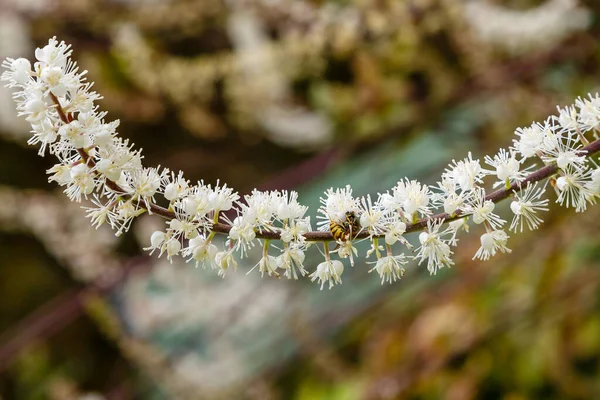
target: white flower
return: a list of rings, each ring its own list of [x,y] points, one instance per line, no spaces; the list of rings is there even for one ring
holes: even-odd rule
[[[473,258],[474,259],[478,258],[485,261],[491,257],[495,256],[498,251],[505,253],[509,253],[512,251],[505,246],[509,237],[503,230],[494,230],[494,231],[483,234],[480,239],[481,241],[481,246],[478,250]]]
[[[405,179],[405,181],[399,181],[396,186],[392,190],[392,195],[395,201],[399,204],[403,211],[405,216],[409,221],[413,221],[413,217],[416,217],[417,212],[422,215],[429,215],[431,212],[429,205],[431,194],[428,186],[422,184],[415,180],[411,180]]]
[[[416,249],[417,253],[414,258],[418,261],[419,266],[423,261],[427,260],[427,268],[430,274],[436,274],[439,269],[452,266],[454,263],[450,257],[453,253],[447,243],[443,241],[439,230],[444,220],[429,220],[427,226],[427,232],[423,232],[419,235],[420,247]]]
[[[591,170],[580,170],[568,168],[563,171],[563,175],[556,179],[556,187],[558,190],[558,197],[556,202],[568,208],[571,207],[575,207],[576,212],[582,212],[586,210],[588,201],[593,201],[594,193],[589,188],[587,184],[591,176]]]
[[[38,143],[41,143],[38,153],[42,158],[45,154],[45,151],[48,146],[53,144],[57,139],[58,135],[52,124],[49,120],[45,119],[37,123],[32,123],[32,130],[33,136],[26,142],[30,145],[34,145]],[[52,153],[52,150],[49,151]]]
[[[352,212],[359,213],[359,203],[352,195],[352,188],[348,185],[343,189],[338,188],[334,191],[332,187],[326,191],[326,198],[321,197],[320,201],[322,205],[317,212],[319,212],[317,224],[320,231],[329,231],[330,220],[342,224],[345,220],[346,212]]]
[[[141,200],[146,206],[150,214],[150,204],[155,202],[154,196],[161,186],[162,177],[165,171],[161,172],[158,171],[160,167],[155,168],[145,168],[134,171],[130,174],[130,183],[133,188],[132,197],[136,200]]]
[[[547,205],[549,199],[539,200],[545,191],[545,187],[539,188],[537,183],[533,184],[528,183],[525,189],[523,189],[521,193],[515,193],[515,200],[511,202],[510,207],[514,215],[510,228],[514,232],[518,230],[522,233],[524,222],[525,222],[530,230],[538,229],[538,227],[543,221],[538,214],[539,211],[548,211]]]
[[[459,161],[452,160],[452,162],[442,175],[442,179],[455,183],[463,191],[469,191],[475,189],[477,185],[483,182],[482,178],[488,171],[481,167],[479,160],[473,160],[471,152],[469,152],[467,158]]]
[[[233,255],[233,250],[223,251],[216,253],[215,258],[215,264],[218,269],[218,276],[225,278],[226,272],[230,269],[237,270],[238,265]]]
[[[67,188],[65,192],[72,201],[80,202],[82,196],[86,197],[94,191],[95,187],[94,174],[84,163],[80,163],[70,169],[70,180]]]
[[[479,224],[486,222],[494,229],[503,225],[506,221],[502,219],[497,215],[493,213],[496,205],[490,200],[485,200],[485,190],[481,188],[473,192],[474,196],[469,201],[464,210],[465,214],[472,214],[472,219],[475,224]]]
[[[97,195],[94,195],[94,198],[90,201],[97,207],[83,207],[86,211],[86,217],[90,219],[92,225],[97,229],[107,221],[110,221],[115,218],[114,211],[112,210],[114,203],[111,201],[106,204],[102,203]]]
[[[553,130],[552,120],[548,118],[543,125],[539,123],[534,123],[529,127],[516,129],[515,134],[520,138],[517,140],[513,140],[513,148],[522,155],[524,159],[532,157],[544,148],[545,141],[548,136],[554,135]]]
[[[152,255],[155,250],[159,250],[160,254],[162,254],[162,247],[165,242],[167,238],[167,236],[165,232],[161,231],[156,231],[152,233],[150,240],[151,246],[143,249],[147,251],[150,250],[150,255]]]
[[[386,215],[389,213],[382,205],[379,200],[382,198],[380,193],[378,201],[373,205],[370,194],[360,199],[360,212],[359,221],[362,229],[364,229],[368,232],[370,236],[379,235],[385,232]]]
[[[24,58],[13,59],[11,58],[6,58],[2,65],[6,70],[2,75],[0,79],[9,82],[8,87],[20,86],[25,85],[29,80],[32,74],[32,70],[30,61]]]
[[[356,248],[357,247],[354,247],[352,242],[351,240],[347,240],[347,241],[340,243],[339,244],[339,248],[338,246],[337,252],[340,258],[350,258],[351,267],[352,266],[354,266],[354,255],[358,256],[358,252]]]
[[[467,223],[468,218],[460,218],[454,221],[450,222],[448,227],[446,231],[452,235],[448,240],[449,245],[453,246],[457,246],[458,242],[457,236],[460,231],[463,230],[468,233],[469,229],[469,225]]]
[[[304,218],[292,219],[281,229],[281,241],[288,243],[292,241],[303,242],[305,241],[304,234],[310,231],[310,217]]]
[[[342,284],[341,277],[344,270],[344,267],[342,262],[338,260],[326,260],[318,265],[316,269],[313,273],[309,275],[311,277],[311,281],[319,280],[320,284],[321,291],[325,282],[329,282],[329,290],[337,283]]]
[[[113,181],[117,181],[120,179],[122,170],[117,166],[109,159],[104,158],[100,160],[96,163],[95,169],[100,173],[106,176],[106,178]]]
[[[275,191],[269,192],[262,192],[255,189],[250,193],[252,194],[244,196],[246,204],[242,204],[242,209],[241,214],[259,230],[272,230],[272,222],[277,209],[281,202],[280,193]]]
[[[284,276],[289,279],[298,279],[298,274],[304,276],[308,273],[305,269],[303,265],[305,258],[304,250],[298,246],[287,246],[283,251],[277,258],[277,263],[280,268],[285,270]]]
[[[516,158],[514,150],[507,151],[504,149],[500,149],[498,153],[492,158],[489,156],[485,156],[485,163],[495,168],[495,172],[489,171],[489,174],[497,176],[498,181],[493,187],[522,181],[526,175],[525,171],[520,171],[520,163]]]
[[[86,148],[92,145],[92,141],[91,136],[82,128],[81,124],[78,120],[74,120],[68,124],[64,124],[58,129],[58,133],[63,139],[67,141],[76,148]]]
[[[217,268],[216,260],[216,256],[218,252],[218,248],[213,244],[203,235],[199,235],[189,240],[188,245],[184,250],[182,254],[185,256],[191,256],[188,261],[195,261],[195,265],[197,268],[200,264],[204,269],[208,265],[213,269]]]
[[[42,48],[37,48],[35,51],[35,56],[39,62],[35,65],[39,64],[44,66],[66,68],[68,59],[72,53],[71,46],[66,44],[64,41],[58,42],[55,36],[49,40],[47,45]]]
[[[393,216],[395,217],[390,218],[389,222],[387,226],[387,231],[385,234],[385,240],[386,244],[391,245],[395,244],[398,240],[399,241],[410,246],[403,236],[405,232],[407,227],[405,223],[399,219],[397,215]]]
[[[600,196],[600,168],[596,166],[596,168],[592,170],[590,180],[585,184],[586,188],[587,189],[588,189],[590,193],[597,197]]]
[[[275,270],[278,268],[278,262],[276,258],[270,255],[264,255],[259,261],[247,274],[248,274],[258,267],[261,274],[261,279],[266,272],[270,277],[271,276],[279,277],[279,273]]]
[[[230,222],[231,228],[229,234],[229,240],[231,240],[236,251],[240,252],[241,257],[244,257],[248,249],[254,246],[256,237],[256,233],[254,229],[254,223],[247,220],[245,216],[240,216],[235,218],[231,224]]]
[[[280,199],[279,204],[278,203],[275,211],[278,218],[282,221],[290,219],[297,219],[302,218],[308,209],[309,208],[298,203],[298,193],[294,191],[288,192],[283,190],[279,198]]]
[[[381,258],[376,261],[375,266],[369,272],[376,271],[379,275],[381,279],[381,285],[385,282],[391,283],[396,281],[400,279],[405,274],[405,270],[404,265],[408,263],[405,254],[401,254],[396,256],[390,255]]]
[[[231,188],[224,184],[220,187],[218,180],[217,183],[213,189],[209,184],[208,188],[210,192],[208,195],[208,203],[211,211],[215,212],[228,211],[233,207],[233,203],[239,199],[239,195]]]
[[[563,170],[570,166],[579,170],[585,168],[586,157],[582,155],[579,155],[582,146],[579,142],[579,137],[575,134],[567,134],[566,137],[556,135],[548,138],[542,151],[542,160],[547,164],[555,162],[560,169]]]
[[[164,196],[166,200],[173,201],[182,197],[183,197],[187,194],[189,187],[189,181],[183,178],[183,172],[180,170],[177,176],[172,171],[170,175],[165,175],[163,186],[164,186]]]
[[[600,120],[600,98],[597,93],[594,97],[590,94],[588,94],[589,99],[584,98],[580,98],[576,99],[575,104],[576,107],[579,108],[579,116],[578,120],[580,129],[586,132],[595,128],[599,126]]]
[[[444,212],[452,216],[458,210],[463,208],[466,199],[470,198],[472,191],[457,193],[458,185],[451,179],[445,178],[434,188],[439,191],[432,197],[436,206],[443,206]]]
[[[560,126],[562,132],[575,133],[579,127],[578,122],[578,117],[577,112],[574,106],[568,106],[563,109],[557,106],[557,108],[559,115],[554,117]]]

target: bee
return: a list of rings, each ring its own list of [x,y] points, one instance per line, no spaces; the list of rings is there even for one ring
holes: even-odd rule
[[[354,211],[347,211],[345,214],[345,221],[339,223],[330,218],[330,230],[332,234],[334,239],[338,242],[344,242],[353,238],[354,238],[359,231],[361,227],[359,220],[356,215]]]

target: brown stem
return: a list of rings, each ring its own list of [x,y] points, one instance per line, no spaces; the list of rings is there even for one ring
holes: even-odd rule
[[[514,193],[519,193],[522,187],[526,187],[528,183],[533,183],[548,178],[556,173],[558,170],[557,164],[549,164],[531,173],[519,184],[515,182],[508,188],[499,189],[487,195],[484,199],[496,203],[508,197]],[[450,222],[469,215],[459,210],[452,216],[446,213],[442,213],[421,219],[411,224],[407,224],[406,233],[417,231],[426,227],[428,222],[432,220],[443,220],[444,222]],[[150,203],[148,207],[144,202],[138,202],[138,206],[167,219],[176,219],[175,213],[163,207]],[[331,232],[311,231],[303,235],[307,241],[320,241],[325,242],[334,240]],[[583,156],[585,155],[590,156],[600,152],[600,140],[596,140],[583,148],[579,151],[578,155]],[[116,182],[106,179],[106,186],[126,199],[131,199],[131,195],[128,195]],[[280,233],[275,231],[258,231],[255,237],[270,240],[280,240]],[[56,103],[59,116],[64,123],[68,123],[71,119],[64,111],[60,105],[57,98],[52,94],[50,94],[52,99]],[[228,234],[231,229],[231,225],[220,223],[215,223],[212,227],[212,231],[223,234]],[[84,149],[78,149],[79,154],[89,167],[93,167],[95,164],[93,160]],[[369,237],[368,232],[362,232],[355,236],[356,239],[361,239]],[[383,235],[375,236],[376,237],[383,237]]]

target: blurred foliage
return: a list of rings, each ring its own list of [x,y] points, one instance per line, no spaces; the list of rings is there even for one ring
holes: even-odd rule
[[[555,108],[599,87],[599,3],[595,1],[485,1],[487,15],[467,1],[442,0],[266,1],[7,0],[0,4],[0,56],[32,56],[33,50],[55,35],[73,45],[75,56],[105,99],[100,104],[110,119],[121,119],[120,133],[144,149],[145,163],[184,170],[189,179],[222,180],[243,193],[255,187],[300,188],[304,203],[315,205],[323,188],[351,183],[359,193],[383,191],[404,175],[432,182],[449,160],[472,150],[477,157],[508,145],[515,128],[547,117]],[[250,288],[278,300],[276,287],[296,295],[286,322],[267,313],[265,334],[239,352],[255,364],[234,387],[220,392],[221,398],[372,399],[411,398],[583,399],[600,397],[600,275],[599,210],[595,206],[583,215],[554,209],[539,232],[521,235],[508,243],[515,250],[486,264],[470,260],[478,245],[475,234],[457,255],[456,267],[433,278],[412,270],[399,284],[380,288],[376,278],[366,273],[368,265],[357,265],[345,285],[323,294],[296,282],[254,282]],[[173,310],[172,321],[142,335],[128,306],[136,279],[161,269],[146,258],[137,258],[144,243],[130,234],[116,243],[101,239],[88,251],[64,251],[69,244],[81,250],[94,240],[76,221],[87,223],[80,213],[69,220],[59,194],[44,181],[43,172],[53,162],[22,146],[27,130],[7,120],[12,103],[0,102],[0,185],[17,194],[10,208],[4,198],[0,218],[0,394],[7,399],[76,399],[95,391],[109,398],[217,398],[216,394],[178,383],[177,352],[203,331],[179,331],[192,313],[229,299],[215,298],[187,309]],[[523,35],[516,26],[497,24],[506,10],[521,13],[537,29]],[[207,325],[215,330],[224,319],[216,311]],[[253,299],[242,299],[238,313],[250,312]],[[306,319],[297,309],[298,303],[316,311]],[[256,337],[251,330],[237,333],[249,343]],[[208,279],[198,290],[225,285]],[[502,45],[517,32],[519,44]],[[279,342],[271,341],[277,334],[290,336]],[[28,213],[21,219],[8,211]],[[251,280],[240,271],[240,280]]]

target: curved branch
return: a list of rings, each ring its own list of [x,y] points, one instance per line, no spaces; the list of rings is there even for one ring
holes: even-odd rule
[[[497,203],[515,193],[519,193],[522,187],[526,187],[528,183],[534,183],[548,178],[558,172],[557,164],[549,164],[531,173],[520,183],[514,183],[508,188],[499,189],[487,195],[484,199]],[[421,219],[414,223],[407,225],[405,233],[417,231],[426,227],[428,222],[432,220],[441,220],[445,223],[470,215],[458,210],[452,215],[442,213]],[[147,206],[144,202],[137,202],[138,206],[162,217],[171,220],[176,218],[175,213],[161,206],[151,203]],[[303,235],[307,241],[334,241],[331,232],[311,231]],[[600,152],[600,139],[582,148],[577,154],[581,156],[590,156]],[[133,198],[125,190],[112,180],[105,178],[105,185],[114,192],[122,194],[123,198],[128,200]],[[51,96],[57,107],[57,111],[62,121],[67,124],[72,120],[71,115],[65,112],[57,99],[51,92]],[[273,240],[280,240],[280,233],[276,231],[260,231],[255,234],[257,238]],[[231,225],[216,222],[212,227],[212,231],[221,234],[230,234]],[[95,167],[95,162],[84,149],[78,149],[79,154],[89,168]],[[368,232],[362,232],[354,237],[360,239],[369,237]],[[382,235],[373,237],[384,237]]]

